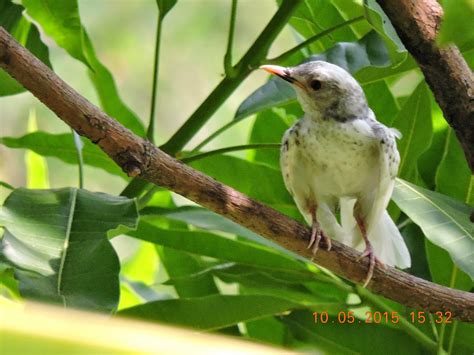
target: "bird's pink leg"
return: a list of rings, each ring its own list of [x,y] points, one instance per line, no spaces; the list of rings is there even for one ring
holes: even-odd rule
[[[369,257],[369,267],[368,272],[364,281],[363,287],[365,288],[368,284],[372,278],[377,258],[376,258],[371,244],[368,238],[366,229],[364,221],[360,218],[356,218],[359,227],[365,243],[366,247],[363,253],[359,256],[358,261],[365,257]]]
[[[331,242],[330,238],[326,236],[320,227],[320,226],[317,220],[316,215],[317,207],[312,206],[310,209],[311,218],[312,222],[311,227],[311,234],[310,241],[307,247],[308,249],[312,247],[313,245],[312,253],[313,251],[313,255],[315,255],[319,248],[319,244],[322,238],[324,239],[327,245],[328,252],[331,248]]]

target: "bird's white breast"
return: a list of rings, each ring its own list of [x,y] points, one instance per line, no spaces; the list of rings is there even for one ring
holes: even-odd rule
[[[358,119],[348,122],[339,122],[332,120],[313,120],[304,117],[285,133],[282,144],[281,161],[281,167],[287,187],[296,199],[301,201],[306,199],[333,204],[341,197],[357,197],[377,187],[379,153],[373,133],[366,121]]]

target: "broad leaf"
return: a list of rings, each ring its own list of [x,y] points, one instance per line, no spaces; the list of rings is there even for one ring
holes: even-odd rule
[[[305,1],[301,3],[293,14],[289,23],[303,38],[307,39],[337,24],[342,23],[347,20],[342,13],[331,1],[321,0],[314,0],[312,1]],[[317,53],[325,50],[329,48],[339,41],[355,40],[359,39],[353,28],[357,28],[359,33],[364,34],[369,30],[368,24],[361,23],[346,26],[314,43],[309,46],[309,51],[313,53]],[[360,5],[356,11],[355,8],[350,18],[356,17],[362,14],[362,9]],[[281,0],[277,1],[281,4]]]
[[[89,70],[89,77],[90,77],[99,97],[101,106],[107,114],[116,119],[139,136],[145,136],[145,130],[143,124],[139,118],[123,101],[120,96],[113,77],[109,70],[107,68],[97,57],[91,41],[84,29],[84,49],[90,64],[93,70]]]
[[[282,322],[288,326],[294,337],[305,343],[307,350],[313,350],[310,352],[333,354],[393,354],[398,353],[418,355],[422,353],[421,345],[413,339],[407,336],[400,330],[379,324],[369,324],[362,320],[355,318],[354,323],[342,323],[338,320],[347,320],[347,310],[339,317],[328,317],[327,322],[323,324],[321,321],[315,322],[312,312],[308,311],[297,311],[287,316],[282,318]]]
[[[54,190],[36,190],[16,189],[8,198],[0,211],[0,224],[5,227],[5,233],[1,243],[1,257],[15,267],[15,274],[20,283],[20,291],[24,297],[62,304],[68,307],[86,308],[91,310],[112,311],[117,307],[119,296],[119,260],[106,235],[107,231],[114,229],[121,225],[130,228],[135,228],[138,217],[135,201],[124,198],[69,188]]]
[[[2,0],[0,3],[0,26],[10,33],[19,43],[25,47],[44,63],[51,68],[51,64],[49,60],[49,52],[48,48],[41,40],[37,27],[21,15],[24,9],[21,5],[13,4],[11,0]],[[0,69],[0,96],[12,95],[26,91],[17,81],[12,78],[2,69]]]
[[[83,49],[83,31],[79,16],[77,0],[63,0],[59,2],[55,0],[22,0],[22,4],[26,8],[28,15],[40,24],[47,35],[53,38],[59,46],[63,48],[73,57],[79,60],[88,66],[89,64]]]
[[[257,319],[271,315],[280,313],[299,306],[289,301],[273,296],[240,295],[236,296],[226,295],[212,295],[207,297],[157,301],[126,309],[118,313],[119,315],[176,324],[191,327],[202,330],[213,330],[230,326],[242,322]]]
[[[340,66],[353,74],[366,67],[371,66],[386,67],[390,62],[388,51],[382,38],[376,33],[373,30],[360,40],[356,42],[340,42],[325,52],[311,57],[305,61],[318,60],[323,60]],[[296,95],[291,85],[279,78],[274,77],[244,100],[237,110],[234,120],[239,120],[267,108],[290,103],[296,100]]]
[[[418,178],[417,162],[422,153],[428,149],[431,143],[432,133],[431,107],[428,89],[425,83],[421,82],[413,93],[405,103],[393,121],[390,126],[393,126],[401,132],[402,138],[398,140],[397,145],[400,156],[399,176],[410,181],[416,181]]]
[[[87,33],[81,24],[77,0],[63,0],[59,2],[54,0],[24,0],[23,3],[26,8],[29,15],[40,24],[46,33],[53,38],[58,45],[68,51],[70,55],[87,65],[91,79],[97,91],[102,107],[106,113],[113,117],[140,136],[144,136],[145,130],[140,120],[122,101],[119,95],[113,78],[109,71],[99,60],[96,55],[90,39]]]
[[[141,220],[137,230],[129,232],[127,234],[140,239],[186,252],[244,264],[258,266],[273,269],[278,269],[305,270],[304,264],[296,260],[291,255],[286,255],[281,252],[265,246],[241,240],[235,240],[221,236],[208,232],[198,230],[192,231],[160,228],[147,221]]]
[[[474,226],[469,219],[472,210],[469,206],[444,195],[424,189],[398,178],[394,192],[393,198],[402,211],[410,217],[414,222],[420,226],[426,236],[431,242],[448,251],[453,260],[459,268],[465,272],[472,278],[474,278],[474,232]]]
[[[437,40],[440,45],[445,45],[452,42],[458,46],[462,46],[466,43],[474,40],[474,28],[472,25],[472,21],[474,17],[474,2],[471,0],[443,0],[444,15]]]
[[[31,150],[40,155],[57,158],[66,163],[70,164],[77,165],[77,151],[72,134],[51,134],[39,131],[17,138],[13,137],[0,137],[0,143],[10,148],[18,148]],[[102,169],[112,174],[120,176],[126,179],[128,178],[115,163],[97,146],[92,143],[89,140],[83,139],[84,146],[82,152],[84,164]]]
[[[211,275],[207,274],[202,276],[197,279],[191,279],[184,277],[190,274],[197,273],[201,271],[205,268],[197,257],[182,251],[170,248],[157,246],[157,250],[159,254],[160,259],[167,271],[168,276],[176,278],[177,280],[173,285],[180,298],[195,297],[199,297],[214,294],[218,294],[219,292]]]
[[[267,166],[251,162],[231,156],[216,155],[192,162],[190,165],[196,169],[201,171],[217,180],[226,184],[258,200],[276,206],[284,206],[289,207],[294,205],[292,198],[287,192],[280,172]]]

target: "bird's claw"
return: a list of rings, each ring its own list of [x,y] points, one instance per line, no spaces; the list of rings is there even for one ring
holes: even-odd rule
[[[330,251],[331,249],[331,239],[325,235],[323,231],[317,225],[313,225],[312,227],[310,240],[307,249],[309,249],[312,247],[313,260],[319,248],[319,246],[321,239],[325,239],[324,240],[327,246],[327,250]]]
[[[365,257],[369,257],[369,268],[365,279],[363,285],[364,288],[368,285],[372,278],[375,267],[375,264],[378,263],[381,267],[385,268],[385,264],[376,257],[370,244],[365,250],[357,259],[357,261],[359,261]]]

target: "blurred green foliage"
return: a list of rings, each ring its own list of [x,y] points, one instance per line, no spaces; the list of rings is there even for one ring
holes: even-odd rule
[[[248,2],[171,0],[78,2],[74,0],[50,1],[23,0],[20,5],[0,0],[0,24],[48,65],[86,97],[137,134],[144,136],[149,129],[165,149],[179,157],[196,158],[189,165],[296,219],[302,220],[281,179],[278,150],[258,149],[258,144],[279,143],[284,132],[302,113],[292,90],[276,78],[264,83],[264,73],[252,73],[260,64],[294,65],[309,59],[327,60],[348,69],[360,82],[370,105],[381,122],[399,129],[405,137],[398,143],[402,159],[400,176],[409,182],[399,182],[396,193],[402,212],[397,219],[414,261],[410,273],[438,283],[465,290],[472,290],[472,262],[462,254],[474,248],[472,224],[466,219],[474,201],[474,181],[456,137],[446,123],[416,65],[375,1],[339,0],[298,1],[290,0]],[[84,187],[105,193],[91,193],[81,189],[39,190],[14,189],[36,180],[33,187],[75,186],[77,179],[77,143],[61,123],[27,94],[0,98],[2,121],[0,154],[8,159],[0,165],[2,202],[14,188],[0,211],[0,223],[4,228],[0,252],[0,299],[33,299],[181,325],[202,330],[222,332],[291,349],[332,353],[404,353],[423,354],[438,348],[455,354],[471,353],[474,348],[471,325],[457,323],[428,326],[414,322],[365,324],[364,311],[396,312],[406,318],[410,309],[365,291],[249,231],[168,191],[140,183],[134,190],[136,200],[112,196],[134,183],[95,145],[83,139]],[[468,4],[465,14],[460,14],[451,1],[445,0],[446,12],[439,43],[456,42],[469,64],[473,66],[474,40],[471,30],[457,31],[472,9]],[[0,70],[0,95],[7,96],[24,90]],[[200,154],[221,148],[249,143],[253,148],[229,154]],[[26,127],[27,111],[36,107],[39,130]],[[329,324],[316,324],[313,317],[312,312],[327,312]],[[442,239],[451,243],[445,248],[434,228],[446,218]],[[358,323],[351,325],[339,320],[352,311]],[[25,162],[12,149],[27,150]],[[435,212],[422,215],[434,205]],[[105,237],[107,230],[114,249]]]

